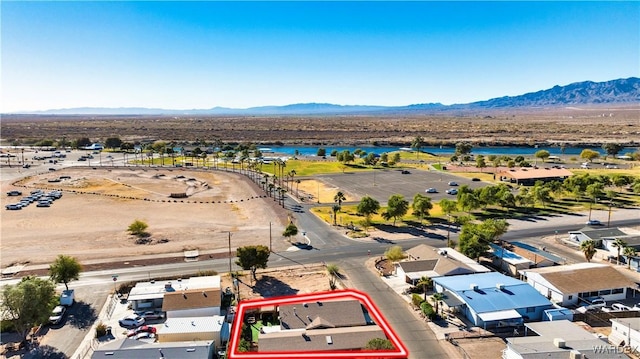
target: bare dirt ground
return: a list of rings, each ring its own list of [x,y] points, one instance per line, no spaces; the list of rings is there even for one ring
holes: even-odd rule
[[[639,108],[637,104],[612,105],[605,104],[575,107],[561,107],[526,109],[489,109],[472,111],[464,110],[448,113],[403,113],[380,116],[265,116],[238,117],[230,116],[67,116],[4,115],[2,123],[2,138],[10,143],[15,139],[64,139],[71,140],[82,137],[101,140],[116,135],[127,141],[139,141],[162,140],[167,142],[204,140],[208,142],[221,141],[238,142],[275,143],[279,142],[323,145],[354,143],[409,144],[417,136],[423,137],[427,144],[443,144],[466,140],[489,145],[547,143],[591,143],[600,144],[607,141],[639,142],[640,138]]]
[[[8,198],[4,192],[10,188],[22,189],[23,195],[34,189],[50,190],[58,189],[63,191],[63,196],[48,208],[38,208],[34,203],[18,211],[3,211],[0,250],[2,254],[1,264],[3,268],[15,263],[49,263],[59,254],[71,255],[81,260],[112,258],[161,253],[178,253],[184,250],[212,250],[228,247],[228,232],[232,232],[232,248],[252,244],[269,245],[269,222],[273,224],[272,229],[274,250],[284,249],[286,244],[279,235],[287,218],[286,212],[269,198],[265,198],[261,190],[241,175],[224,172],[208,172],[153,168],[88,169],[69,168],[17,181],[13,184],[2,182],[2,203],[14,203],[16,197]],[[136,218],[149,224],[147,231],[150,235],[146,244],[136,244],[136,238],[127,232],[128,227]],[[189,198],[169,199],[170,193],[189,193]],[[69,176],[56,184],[48,181],[61,176]]]

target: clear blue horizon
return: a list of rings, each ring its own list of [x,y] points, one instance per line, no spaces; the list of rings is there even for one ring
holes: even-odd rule
[[[640,2],[338,2],[202,2],[98,2],[30,2],[0,1],[2,38],[1,49],[2,113],[83,107],[138,107],[172,109],[241,108],[302,103],[397,106],[422,103],[466,103],[504,96],[514,96],[581,81],[603,81],[640,76]]]

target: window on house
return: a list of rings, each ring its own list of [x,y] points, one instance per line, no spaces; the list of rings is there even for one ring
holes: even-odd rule
[[[616,288],[611,290],[611,294],[620,294],[624,292],[624,289],[622,288]]]
[[[573,298],[572,294],[571,296],[570,294],[568,297],[568,300],[572,300]]]
[[[601,290],[600,292],[599,290],[599,295],[609,295],[611,294],[611,290]]]

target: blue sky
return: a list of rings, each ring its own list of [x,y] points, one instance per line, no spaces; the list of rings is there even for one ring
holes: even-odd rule
[[[640,2],[238,2],[25,2],[1,1],[1,58],[2,112],[28,111],[77,107],[143,107],[173,109],[211,108],[217,106],[237,108],[310,102],[325,102],[346,105],[403,105],[434,102],[447,104],[472,102],[506,95],[511,96],[585,80],[598,81],[640,76]]]

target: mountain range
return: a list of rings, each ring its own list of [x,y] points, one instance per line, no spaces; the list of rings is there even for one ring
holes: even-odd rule
[[[537,108],[543,108],[597,104],[640,104],[640,78],[633,77],[625,79],[620,79],[603,82],[584,81],[562,86],[557,85],[548,89],[516,96],[508,96],[464,104],[444,105],[440,103],[428,103],[399,106],[340,105],[325,103],[304,103],[281,106],[266,106],[241,109],[218,107],[207,109],[177,110],[150,108],[95,108],[87,107],[28,112],[32,114],[53,115],[231,115],[355,115],[380,115],[396,113],[441,113],[450,111],[500,109]]]

